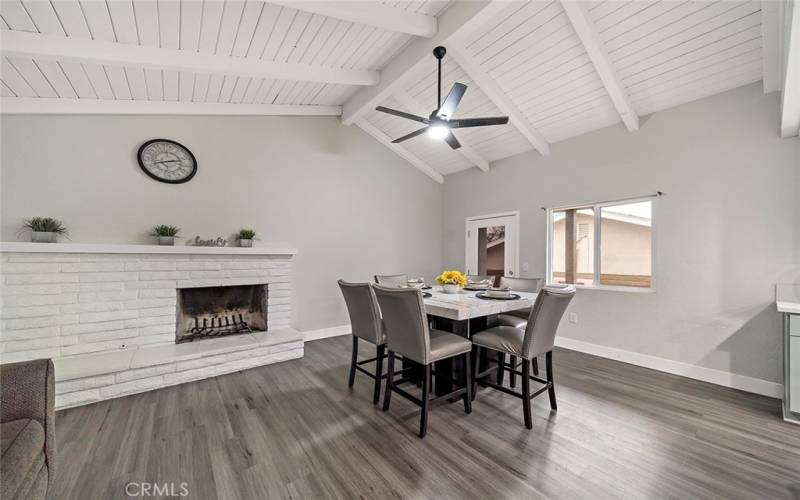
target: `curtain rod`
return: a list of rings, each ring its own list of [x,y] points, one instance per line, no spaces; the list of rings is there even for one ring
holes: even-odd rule
[[[661,191],[657,191],[655,194],[646,195],[610,200],[599,202],[594,202],[561,206],[553,207],[549,208],[549,210],[562,210],[574,208],[578,208],[591,207],[595,205],[613,203],[618,203],[622,202],[640,200],[648,198],[655,198],[665,196],[665,193]],[[547,211],[548,207],[541,207],[542,211]]]

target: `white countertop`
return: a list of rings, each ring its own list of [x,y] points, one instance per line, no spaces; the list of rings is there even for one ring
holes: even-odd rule
[[[456,294],[448,294],[443,292],[441,286],[434,286],[432,290],[425,290],[433,295],[423,300],[427,314],[443,317],[455,320],[463,320],[497,314],[513,310],[531,307],[536,299],[536,293],[512,292],[518,294],[522,298],[515,300],[498,300],[480,299],[474,295],[478,292],[462,290]]]
[[[784,313],[800,314],[800,285],[786,284],[778,284],[776,287],[776,303],[778,311]]]
[[[185,254],[208,255],[293,255],[297,254],[297,249],[282,247],[261,247],[257,246],[249,248],[231,246],[221,247],[208,247],[183,245],[167,246],[136,244],[118,244],[102,243],[98,244],[84,243],[43,243],[21,242],[1,242],[0,247],[0,253],[67,253],[120,254]]]

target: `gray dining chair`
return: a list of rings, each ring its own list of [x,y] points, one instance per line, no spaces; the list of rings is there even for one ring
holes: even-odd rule
[[[405,274],[399,274],[395,275],[374,275],[375,283],[386,286],[390,286],[397,287],[407,285],[408,281],[408,276]]]
[[[487,380],[495,369],[509,369],[500,365],[500,359],[497,367],[490,367],[479,374],[477,364],[475,368],[475,381],[482,386],[487,386],[522,399],[525,425],[528,429],[532,429],[530,399],[546,391],[549,393],[551,410],[557,410],[553,372],[552,357],[556,332],[565,310],[575,294],[575,287],[570,286],[557,288],[545,287],[538,294],[524,330],[508,326],[496,326],[473,335],[472,340],[477,349],[475,358],[478,359],[481,348],[522,358],[522,371],[511,370],[522,376],[522,393],[517,392],[502,385]],[[546,380],[531,374],[531,360],[543,353],[546,357]],[[532,393],[530,387],[530,380],[542,383],[543,387]]]
[[[459,396],[463,397],[464,409],[467,414],[471,413],[472,392],[471,365],[471,357],[472,343],[467,339],[455,334],[429,328],[420,290],[376,285],[373,288],[383,316],[388,348],[388,370],[384,395],[383,411],[389,411],[392,393],[396,393],[421,407],[419,437],[424,439],[427,429],[428,414],[430,406]],[[449,374],[439,373],[431,369],[435,362],[455,357],[463,356],[465,376],[463,386],[447,394],[430,397],[432,376],[451,378]],[[395,381],[394,361],[397,354],[423,367],[421,398],[417,398],[399,387],[400,384],[412,381],[404,377]],[[406,369],[400,371],[405,376]]]
[[[348,383],[348,387],[353,388],[356,370],[360,371],[374,380],[373,395],[373,404],[378,404],[380,397],[380,390],[381,382],[384,377],[382,368],[386,347],[386,337],[380,312],[371,283],[350,283],[339,279],[338,283],[345,300],[350,319],[352,331],[352,352]],[[358,361],[358,355],[359,338],[376,345],[376,357]],[[376,362],[375,373],[370,372],[361,366],[372,362]]]
[[[538,293],[544,284],[544,278],[528,278],[508,277],[504,276],[500,278],[500,287],[507,287],[515,291]],[[505,312],[497,316],[497,321],[499,325],[525,329],[531,311],[531,307]],[[499,369],[497,375],[497,383],[502,385],[505,370]],[[535,357],[532,361],[532,366],[534,375],[538,375],[539,371],[538,366],[538,362]],[[516,376],[512,371],[510,374],[510,385],[512,388],[516,387]],[[516,356],[510,356],[510,363],[516,371],[518,364]]]

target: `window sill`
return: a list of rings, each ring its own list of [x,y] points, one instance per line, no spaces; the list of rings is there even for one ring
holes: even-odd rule
[[[598,286],[574,285],[576,289],[581,290],[606,291],[613,292],[631,293],[638,294],[651,294],[655,293],[654,288],[650,287],[649,288],[639,287],[617,286],[604,285]],[[559,285],[559,283],[555,283],[555,285]]]

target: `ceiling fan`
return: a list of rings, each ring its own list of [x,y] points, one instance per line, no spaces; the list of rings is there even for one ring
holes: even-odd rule
[[[508,116],[457,119],[452,119],[456,109],[467,90],[467,85],[456,82],[442,104],[441,95],[442,60],[446,53],[445,47],[439,46],[432,51],[438,62],[437,109],[431,112],[430,116],[427,118],[381,106],[375,107],[378,111],[423,123],[427,126],[392,141],[394,143],[399,143],[420,135],[427,131],[430,136],[437,139],[444,139],[453,150],[462,147],[451,130],[459,128],[477,127],[506,124],[509,120]]]

